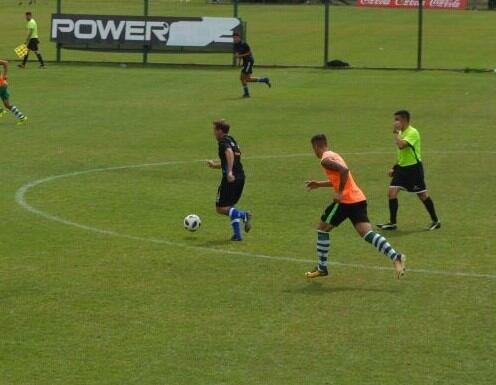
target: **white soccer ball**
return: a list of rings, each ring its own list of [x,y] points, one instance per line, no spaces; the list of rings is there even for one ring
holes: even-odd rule
[[[184,219],[184,226],[186,230],[193,232],[198,231],[201,225],[201,220],[199,216],[194,214],[189,214],[191,215],[187,215]]]

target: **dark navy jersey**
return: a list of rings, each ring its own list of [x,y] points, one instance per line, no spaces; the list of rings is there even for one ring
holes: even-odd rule
[[[218,140],[218,153],[221,163],[223,176],[227,176],[227,159],[225,153],[228,148],[232,150],[234,154],[234,161],[232,170],[233,174],[236,178],[240,178],[244,177],[244,172],[243,167],[241,161],[241,152],[239,147],[237,143],[234,138],[228,135],[226,135]]]
[[[247,56],[242,56],[243,62],[249,61],[253,61],[254,59],[253,55],[252,55],[250,47],[246,42],[242,41],[238,42],[240,43],[235,43],[234,46],[234,50],[237,54],[241,55],[245,55]]]

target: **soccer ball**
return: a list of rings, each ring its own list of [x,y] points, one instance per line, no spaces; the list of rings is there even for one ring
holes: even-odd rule
[[[184,218],[184,226],[186,230],[193,232],[198,231],[201,225],[201,220],[199,216],[194,214],[190,214]]]

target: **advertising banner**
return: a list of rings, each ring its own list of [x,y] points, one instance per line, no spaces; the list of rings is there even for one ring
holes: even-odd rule
[[[357,5],[363,7],[372,7],[395,8],[418,8],[418,0],[358,0]],[[425,9],[446,9],[463,10],[467,9],[468,0],[424,0],[423,5]]]
[[[162,17],[95,15],[53,14],[51,26],[51,41],[56,42],[61,48],[91,50],[123,51],[176,52],[232,52],[233,48],[232,33],[237,32],[242,34],[242,22],[239,18],[219,17]]]

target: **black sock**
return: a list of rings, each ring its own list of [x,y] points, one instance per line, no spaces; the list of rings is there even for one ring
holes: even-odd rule
[[[35,53],[42,67],[43,65],[44,67],[44,62],[42,57],[40,53]]]
[[[389,199],[390,220],[391,225],[392,224],[396,224],[397,222],[398,203],[398,199],[396,198],[392,199]]]
[[[29,55],[29,53],[28,53],[24,56],[23,60],[22,65],[25,66],[27,62]]]
[[[432,199],[429,196],[427,199],[423,201],[423,203],[425,206],[428,212],[431,217],[432,221],[437,222],[438,220]]]

